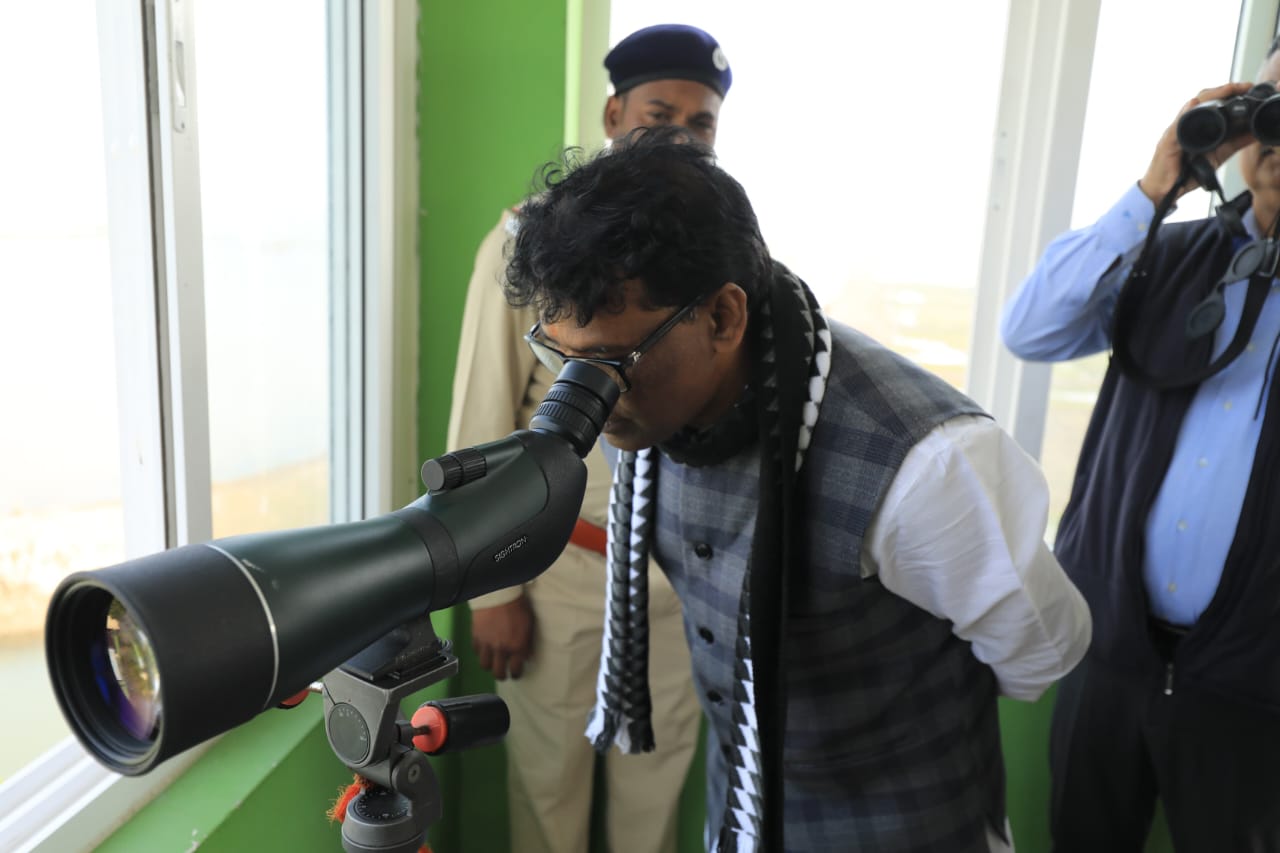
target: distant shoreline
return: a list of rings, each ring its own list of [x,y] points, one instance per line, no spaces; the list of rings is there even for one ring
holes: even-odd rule
[[[50,595],[48,591],[40,589],[33,585],[0,578],[0,645],[27,644],[41,636]]]

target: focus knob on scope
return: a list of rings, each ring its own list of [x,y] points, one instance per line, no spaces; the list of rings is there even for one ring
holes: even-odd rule
[[[432,494],[450,490],[484,477],[487,472],[487,462],[485,456],[475,448],[463,448],[426,461],[423,465],[421,473],[423,483]]]

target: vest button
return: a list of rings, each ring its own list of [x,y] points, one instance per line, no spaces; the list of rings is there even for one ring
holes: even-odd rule
[[[697,632],[700,638],[704,640],[706,643],[710,644],[714,642],[714,635],[709,629],[704,626],[698,628]]]
[[[713,550],[709,544],[700,542],[694,545],[694,552],[697,557],[704,560],[708,559],[713,555]]]

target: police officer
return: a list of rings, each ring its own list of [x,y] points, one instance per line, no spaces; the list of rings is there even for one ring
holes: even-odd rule
[[[610,472],[601,452],[587,458],[588,484],[579,522],[564,554],[534,582],[471,600],[472,640],[481,665],[498,679],[497,690],[510,709],[512,721],[506,741],[513,850],[573,853],[587,850],[595,753],[582,732],[594,700],[603,631],[606,576],[604,555]],[[679,601],[661,570],[650,566],[650,673],[657,751],[637,756],[610,750],[604,760],[608,846],[616,853],[674,850],[678,801],[696,745],[701,715],[693,687]],[[497,439],[526,424],[555,377],[537,362],[522,337],[537,320],[530,309],[514,309],[505,302],[500,281],[505,264],[504,247],[519,227],[519,210],[507,210],[480,245],[468,290],[454,382],[448,441],[455,448]],[[714,145],[718,115],[733,76],[720,45],[707,32],[685,25],[658,25],[634,32],[609,51],[604,63],[614,90],[604,103],[603,126],[611,141],[640,126],[681,125],[706,144]]]

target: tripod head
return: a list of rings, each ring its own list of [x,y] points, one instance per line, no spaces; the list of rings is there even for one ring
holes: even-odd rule
[[[459,664],[448,643],[437,637],[427,615],[392,632],[327,676],[312,689],[323,696],[326,735],[336,756],[370,783],[348,803],[342,830],[343,848],[350,853],[414,853],[421,847],[429,826],[441,817],[442,803],[438,782],[426,755],[485,745],[501,740],[509,726],[509,714],[500,697],[489,695],[447,699],[423,704],[409,722],[398,718],[402,699],[456,674]]]

